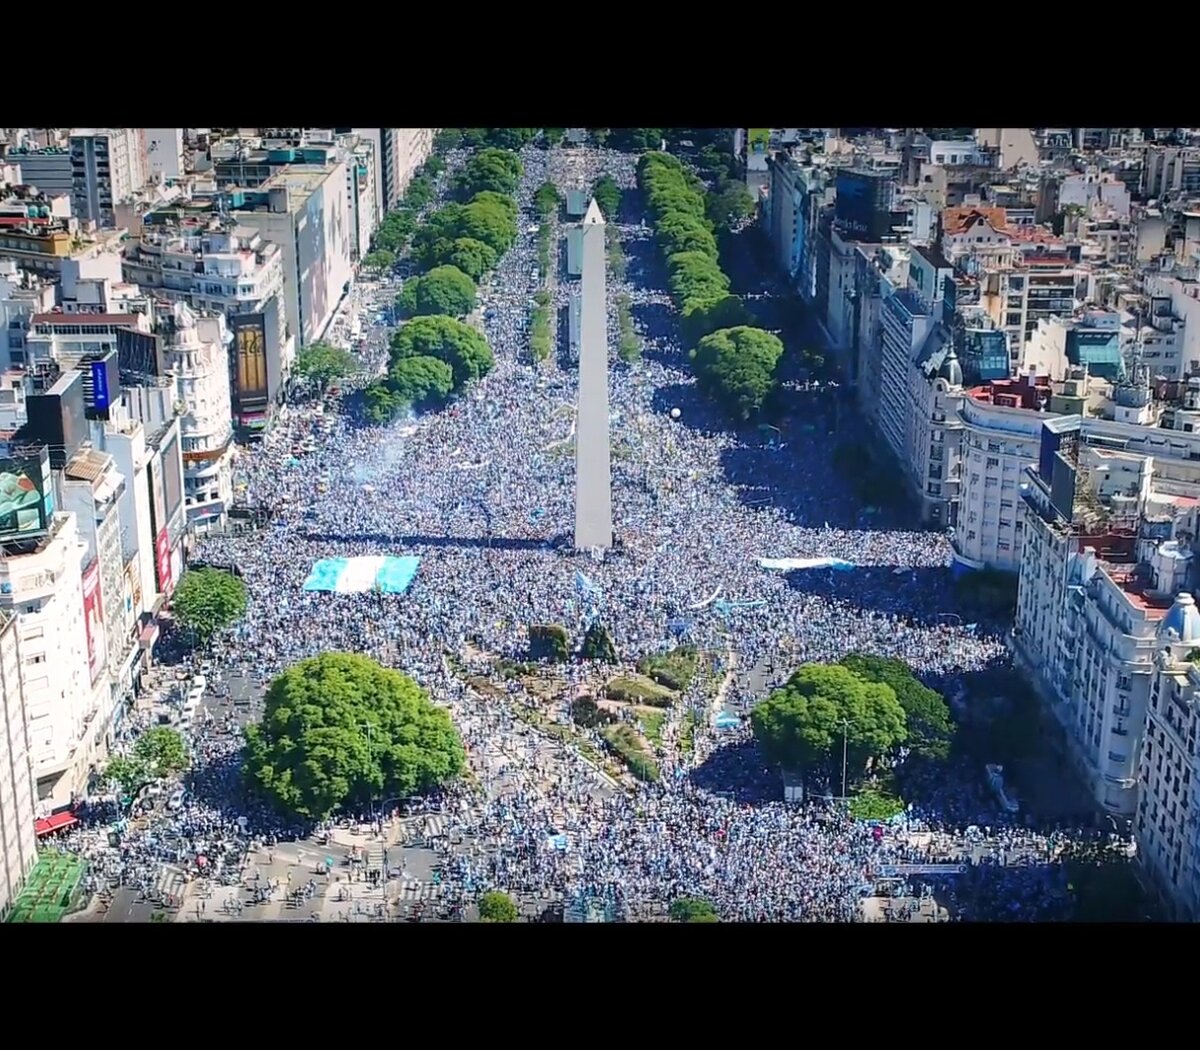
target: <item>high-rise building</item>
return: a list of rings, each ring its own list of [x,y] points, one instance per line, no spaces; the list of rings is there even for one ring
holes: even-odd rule
[[[182,178],[185,173],[185,141],[183,128],[146,128],[144,132],[148,179],[161,183]]]
[[[180,418],[186,512],[189,526],[202,531],[222,525],[232,500],[232,471],[233,437],[231,419],[229,352],[232,337],[222,315],[197,319],[184,304],[177,304],[174,313],[174,334],[164,353],[165,368],[174,372],[182,414]]]
[[[148,180],[145,129],[135,128],[112,129],[75,129],[70,137],[70,154],[73,180],[72,197],[74,215],[83,222],[94,222],[97,226],[110,228],[116,226],[116,206],[127,201],[145,186]]]

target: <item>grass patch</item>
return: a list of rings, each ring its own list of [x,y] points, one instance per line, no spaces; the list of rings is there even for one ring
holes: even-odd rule
[[[681,754],[690,756],[695,750],[695,741],[698,718],[694,710],[688,710],[683,717],[678,737],[678,747]]]
[[[853,819],[867,821],[873,820],[882,821],[890,820],[904,811],[905,803],[898,797],[892,794],[885,788],[870,785],[856,791],[849,802],[849,812]]]
[[[682,692],[688,688],[697,673],[699,662],[697,653],[691,647],[679,647],[666,653],[643,657],[637,664],[638,672],[669,689]]]
[[[661,709],[653,709],[639,712],[639,723],[646,738],[655,746],[662,746],[663,740],[663,732],[667,715],[666,711]]]
[[[551,355],[553,343],[553,329],[551,317],[551,311],[548,306],[536,305],[531,313],[530,328],[530,349],[533,360],[539,363],[548,359]]]
[[[623,723],[608,727],[602,731],[602,735],[607,744],[624,763],[629,772],[637,779],[649,782],[657,782],[660,775],[659,768],[653,757],[647,754],[636,731],[632,726]]]
[[[617,300],[619,331],[618,356],[627,363],[632,363],[640,359],[642,355],[642,343],[634,328],[631,310],[631,302],[629,296],[622,294]]]
[[[478,692],[482,694],[493,698],[504,699],[507,694],[489,680],[481,676],[470,676],[465,679],[466,683]]]
[[[675,696],[671,691],[640,675],[618,676],[607,683],[606,694],[611,699],[637,705],[663,708],[668,707],[674,702]]]

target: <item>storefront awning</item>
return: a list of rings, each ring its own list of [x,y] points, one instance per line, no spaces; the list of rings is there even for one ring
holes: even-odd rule
[[[35,823],[35,832],[38,837],[42,837],[57,831],[72,827],[78,823],[77,819],[72,813],[63,811],[48,818],[38,819]]]

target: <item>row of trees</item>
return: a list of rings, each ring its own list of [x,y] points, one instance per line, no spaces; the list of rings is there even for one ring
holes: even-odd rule
[[[667,268],[670,288],[682,314],[681,326],[700,384],[735,417],[746,420],[758,412],[775,388],[777,366],[783,352],[783,345],[775,335],[753,326],[753,320],[739,298],[730,294],[730,282],[720,266],[715,222],[708,216],[705,188],[701,180],[674,157],[664,153],[646,153],[638,164],[638,179]]]
[[[837,665],[807,663],[796,670],[785,685],[756,707],[750,716],[754,734],[767,760],[781,768],[829,777],[841,762],[844,745],[848,769],[856,779],[885,760],[895,760],[902,745],[911,753],[927,759],[947,758],[956,729],[943,696],[923,685],[902,660],[853,653]]]
[[[158,726],[148,730],[138,738],[130,755],[113,757],[104,768],[104,778],[119,789],[122,795],[132,797],[144,785],[158,779],[171,776],[184,770],[188,764],[188,752],[182,736],[175,730],[165,726]]]
[[[514,152],[489,147],[474,155],[455,179],[455,193],[460,199],[437,209],[411,237],[410,254],[420,272],[405,283],[395,305],[409,321],[392,336],[388,373],[364,391],[364,414],[374,422],[387,422],[408,410],[439,406],[468,383],[489,373],[495,361],[482,333],[462,320],[476,308],[478,283],[517,239],[519,208],[513,196],[523,172],[520,158]]]

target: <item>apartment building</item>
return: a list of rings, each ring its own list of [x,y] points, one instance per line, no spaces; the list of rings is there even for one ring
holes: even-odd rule
[[[35,819],[36,811],[26,712],[22,685],[21,662],[18,645],[18,622],[10,610],[0,610],[0,759],[0,922],[15,901],[36,861]]]
[[[1099,807],[1124,826],[1135,819],[1147,706],[1163,622],[1190,580],[1192,558],[1189,537],[1195,535],[1197,499],[1176,497],[1152,484],[1154,465],[1146,456],[1090,447],[1080,441],[1081,418],[1064,416],[1045,422],[1037,467],[1027,469],[1023,498],[1023,545],[1013,646],[1015,655],[1038,685],[1063,730],[1068,753]]]
[[[262,433],[275,406],[282,400],[295,351],[295,338],[287,323],[285,283],[285,252],[252,225],[240,224],[205,207],[169,208],[149,216],[138,241],[126,249],[124,275],[168,302],[185,304],[198,316],[223,314],[234,339],[230,351],[231,405],[235,424],[246,434]]]
[[[104,230],[82,231],[73,220],[66,221],[52,218],[47,222],[27,222],[8,225],[0,224],[0,259],[11,259],[22,269],[51,280],[60,278],[65,260],[91,257],[96,254],[118,251],[124,230]]]
[[[1200,194],[1200,146],[1170,146],[1150,145],[1144,149],[1140,188],[1142,199],[1160,199],[1170,196],[1183,196]]]
[[[182,178],[186,173],[185,128],[146,128],[144,132],[147,168],[147,180],[161,185]]]
[[[76,129],[71,134],[69,147],[72,172],[72,206],[74,215],[82,222],[91,222],[102,228],[114,228],[117,224],[116,206],[127,202],[149,182],[145,129],[135,128],[114,129]]]
[[[1167,905],[1172,919],[1185,922],[1200,922],[1200,749],[1196,746],[1200,718],[1200,665],[1196,662],[1200,643],[1200,612],[1191,593],[1181,593],[1160,626],[1160,647],[1150,688],[1146,730],[1142,753],[1138,807],[1134,825],[1138,861]]]
[[[185,504],[188,523],[193,530],[204,531],[223,525],[232,499],[232,473],[233,439],[228,346],[233,342],[223,316],[197,318],[185,304],[177,304],[174,313],[174,334],[164,353],[165,368],[174,373],[178,394],[184,477]]]

